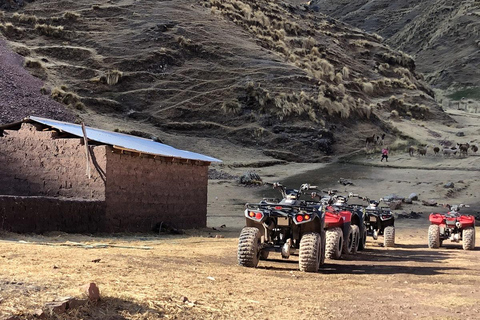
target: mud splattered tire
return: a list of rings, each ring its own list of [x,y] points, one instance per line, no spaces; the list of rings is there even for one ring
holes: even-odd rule
[[[321,260],[322,246],[322,241],[320,233],[308,233],[303,235],[300,242],[299,255],[299,267],[300,271],[307,272],[317,272],[319,268]]]
[[[358,226],[356,225],[352,225],[351,227],[353,235],[353,239],[354,241],[351,252],[349,253],[353,254],[356,254],[359,248],[360,238],[360,230]]]
[[[394,247],[395,243],[395,229],[393,226],[389,226],[384,229],[384,246],[387,247]]]
[[[367,232],[366,228],[365,226],[362,234],[360,238],[358,250],[360,251],[365,249],[366,248]]]
[[[436,249],[440,247],[440,230],[438,225],[433,224],[429,226],[428,233],[428,247],[431,249]]]
[[[339,259],[341,255],[342,251],[343,243],[343,233],[341,229],[339,228],[333,228],[326,231],[326,252],[325,257],[328,259]]]
[[[466,228],[462,231],[463,247],[464,250],[473,250],[475,247],[475,228],[473,227],[468,227],[470,228]]]
[[[355,236],[353,231],[352,226],[350,226],[347,236],[344,240],[343,246],[342,250],[343,254],[351,254],[353,250],[355,240]]]
[[[258,228],[252,227],[243,228],[239,237],[238,251],[237,252],[238,264],[245,267],[256,267],[258,264],[260,256],[259,244],[260,240],[260,232]]]

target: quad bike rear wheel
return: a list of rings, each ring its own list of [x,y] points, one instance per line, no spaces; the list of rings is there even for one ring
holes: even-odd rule
[[[434,224],[433,224],[429,226],[428,233],[428,247],[432,249],[436,249],[440,247],[440,229],[438,225]]]
[[[387,247],[394,247],[395,241],[395,229],[393,226],[389,226],[384,229],[384,246]]]
[[[355,236],[353,231],[352,226],[350,226],[348,232],[347,236],[344,240],[343,246],[342,250],[343,254],[350,254],[352,253],[355,241]]]
[[[343,233],[341,229],[337,227],[330,229],[326,230],[326,253],[325,255],[327,259],[339,259],[341,255],[343,246]]]
[[[353,254],[356,254],[359,248],[360,236],[360,230],[358,226],[356,225],[352,225],[351,227],[353,235],[353,239],[354,241],[351,252],[349,253]]]
[[[366,228],[364,225],[364,229],[360,237],[359,241],[359,245],[358,250],[364,250],[366,248],[367,232]]]
[[[238,249],[237,256],[239,265],[247,267],[257,267],[260,257],[259,242],[260,244],[260,232],[258,228],[252,227],[244,227],[241,232],[239,239]]]
[[[322,241],[320,233],[311,232],[303,235],[300,241],[299,256],[299,267],[300,271],[307,272],[317,272],[319,268],[321,262],[322,246]]]
[[[463,249],[466,250],[473,250],[475,247],[475,229],[474,227],[471,227],[463,229],[462,234],[463,244]]]

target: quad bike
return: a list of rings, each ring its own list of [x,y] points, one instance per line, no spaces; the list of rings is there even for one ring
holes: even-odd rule
[[[446,205],[449,209],[448,213],[431,213],[429,217],[430,224],[428,232],[428,244],[429,248],[438,248],[442,245],[444,240],[448,239],[454,242],[463,241],[462,245],[464,250],[473,250],[475,247],[475,217],[471,215],[464,215],[459,212],[461,207],[468,207],[468,205],[461,204],[459,205]]]
[[[307,272],[317,272],[320,265],[324,264],[325,254],[325,244],[324,215],[322,211],[321,203],[309,200],[300,200],[301,195],[307,190],[317,189],[305,183],[298,189],[289,189],[278,183],[273,183],[273,188],[279,190],[282,194],[283,199],[279,201],[275,199],[264,199],[257,204],[245,204],[246,227],[242,229],[239,239],[237,256],[239,265],[247,267],[256,267],[260,259],[267,259],[270,251],[280,252],[283,258],[288,259],[291,254],[299,253],[299,270]]]
[[[339,259],[342,254],[356,254],[358,250],[362,250],[366,247],[363,235],[365,232],[365,227],[363,221],[363,215],[353,206],[347,205],[347,198],[341,195],[337,195],[335,190],[323,191],[329,195],[320,198],[325,212],[326,251],[326,258],[333,259]],[[312,197],[320,196],[312,192]]]
[[[366,230],[365,239],[367,235],[372,236],[374,240],[377,240],[379,235],[383,235],[384,241],[383,243],[385,247],[393,247],[395,244],[395,234],[394,217],[389,207],[381,207],[379,206],[383,199],[381,199],[378,201],[370,199],[366,197],[361,197],[356,194],[351,194],[348,196],[353,197],[357,197],[363,200],[369,202],[367,206],[363,208],[363,213]]]

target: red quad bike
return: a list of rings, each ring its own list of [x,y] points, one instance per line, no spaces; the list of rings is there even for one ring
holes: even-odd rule
[[[363,224],[363,220],[361,215],[347,205],[347,198],[341,195],[336,195],[334,190],[324,191],[328,196],[320,198],[325,212],[326,253],[326,258],[331,259],[339,259],[342,254],[356,254],[359,249],[365,248],[365,244],[363,234],[365,229]],[[312,196],[318,196],[315,192]]]
[[[429,217],[431,224],[428,231],[428,248],[438,248],[442,245],[444,240],[448,239],[455,242],[463,241],[462,245],[464,250],[473,250],[475,247],[475,217],[471,215],[463,215],[459,212],[460,208],[469,206],[462,204],[458,205],[446,205],[449,209],[449,213],[431,213]]]
[[[299,270],[307,272],[317,272],[320,265],[324,264],[325,252],[324,216],[320,202],[309,200],[301,200],[300,198],[304,191],[317,188],[304,183],[300,189],[289,189],[278,183],[274,183],[273,187],[281,192],[283,199],[279,201],[275,199],[264,199],[258,204],[246,204],[245,216],[247,225],[242,229],[239,239],[237,255],[239,265],[247,267],[256,267],[260,259],[267,259],[270,251],[281,252],[283,259],[288,259],[291,254],[299,254]]]

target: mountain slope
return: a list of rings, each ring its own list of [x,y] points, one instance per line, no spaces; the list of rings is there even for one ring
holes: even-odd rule
[[[401,115],[422,119],[448,119],[435,103],[430,89],[416,72],[413,59],[382,44],[377,37],[362,32],[301,6],[263,1],[193,1],[113,0],[101,5],[91,1],[55,1],[39,0],[0,16],[0,28],[14,50],[25,57],[28,70],[47,81],[45,91],[50,90],[53,98],[67,105],[88,123],[106,127],[100,120],[110,119],[109,127],[119,128],[127,121],[130,129],[140,127],[145,131],[161,136],[163,132],[200,137],[216,137],[240,145],[260,148],[267,155],[286,160],[321,161],[327,156],[357,149],[364,136],[379,131],[395,134],[388,121],[392,109]]]
[[[377,33],[386,39],[391,46],[404,51],[414,56],[420,72],[424,73],[428,82],[436,87],[443,88],[480,87],[480,71],[478,67],[480,60],[479,46],[480,24],[480,3],[476,1],[429,0],[425,1],[415,0],[404,1],[376,0],[339,1],[325,0],[312,0],[311,7],[364,30]]]

